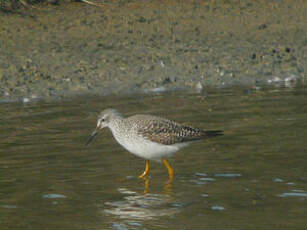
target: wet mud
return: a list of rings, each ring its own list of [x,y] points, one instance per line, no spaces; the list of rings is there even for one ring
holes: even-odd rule
[[[0,12],[0,101],[20,100],[29,100],[37,98],[55,98],[73,95],[92,94],[109,95],[183,89],[200,90],[206,87],[226,87],[236,85],[253,87],[262,84],[276,84],[287,85],[305,81],[307,59],[306,20],[307,3],[303,0],[269,1],[262,0],[252,1],[161,1],[157,0],[147,1],[101,1],[104,7],[97,7],[80,2],[59,1],[54,4],[37,4],[33,7],[21,8],[16,12]]]

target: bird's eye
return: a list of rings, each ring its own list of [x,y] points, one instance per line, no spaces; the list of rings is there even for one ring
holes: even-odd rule
[[[106,120],[103,118],[100,120],[103,122]]]

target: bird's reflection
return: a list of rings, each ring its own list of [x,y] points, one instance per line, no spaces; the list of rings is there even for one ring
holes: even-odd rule
[[[172,195],[173,193],[172,189],[173,187],[173,180],[172,178],[166,181],[163,189],[163,193],[165,194]],[[144,194],[145,194],[149,193],[150,185],[150,179],[151,178],[148,177],[144,178]]]
[[[167,180],[164,186],[164,193],[166,194],[173,195],[173,185],[172,180],[168,180],[168,182]]]
[[[149,178],[145,178],[144,181],[144,194],[147,194],[149,190],[149,182],[150,182]]]
[[[118,191],[125,196],[123,199],[118,201],[106,202],[104,212],[110,214],[117,216],[122,219],[139,220],[145,220],[154,219],[158,217],[165,216],[172,216],[180,211],[180,206],[175,202],[174,197],[167,194],[156,194],[148,193],[148,187],[146,188],[149,184],[149,179],[145,181],[145,194],[139,194],[136,192],[131,191],[125,188],[119,188]]]

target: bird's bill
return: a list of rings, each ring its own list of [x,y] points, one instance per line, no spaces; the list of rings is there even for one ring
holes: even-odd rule
[[[98,133],[98,128],[96,128],[91,134],[88,139],[85,145],[86,146],[89,144]]]

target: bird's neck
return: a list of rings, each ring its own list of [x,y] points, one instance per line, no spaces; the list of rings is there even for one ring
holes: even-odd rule
[[[113,118],[115,119],[111,121],[113,122],[110,122],[109,126],[108,126],[112,132],[113,134],[114,135],[120,128],[121,123],[123,123],[124,119],[123,117],[115,117],[117,118]]]

